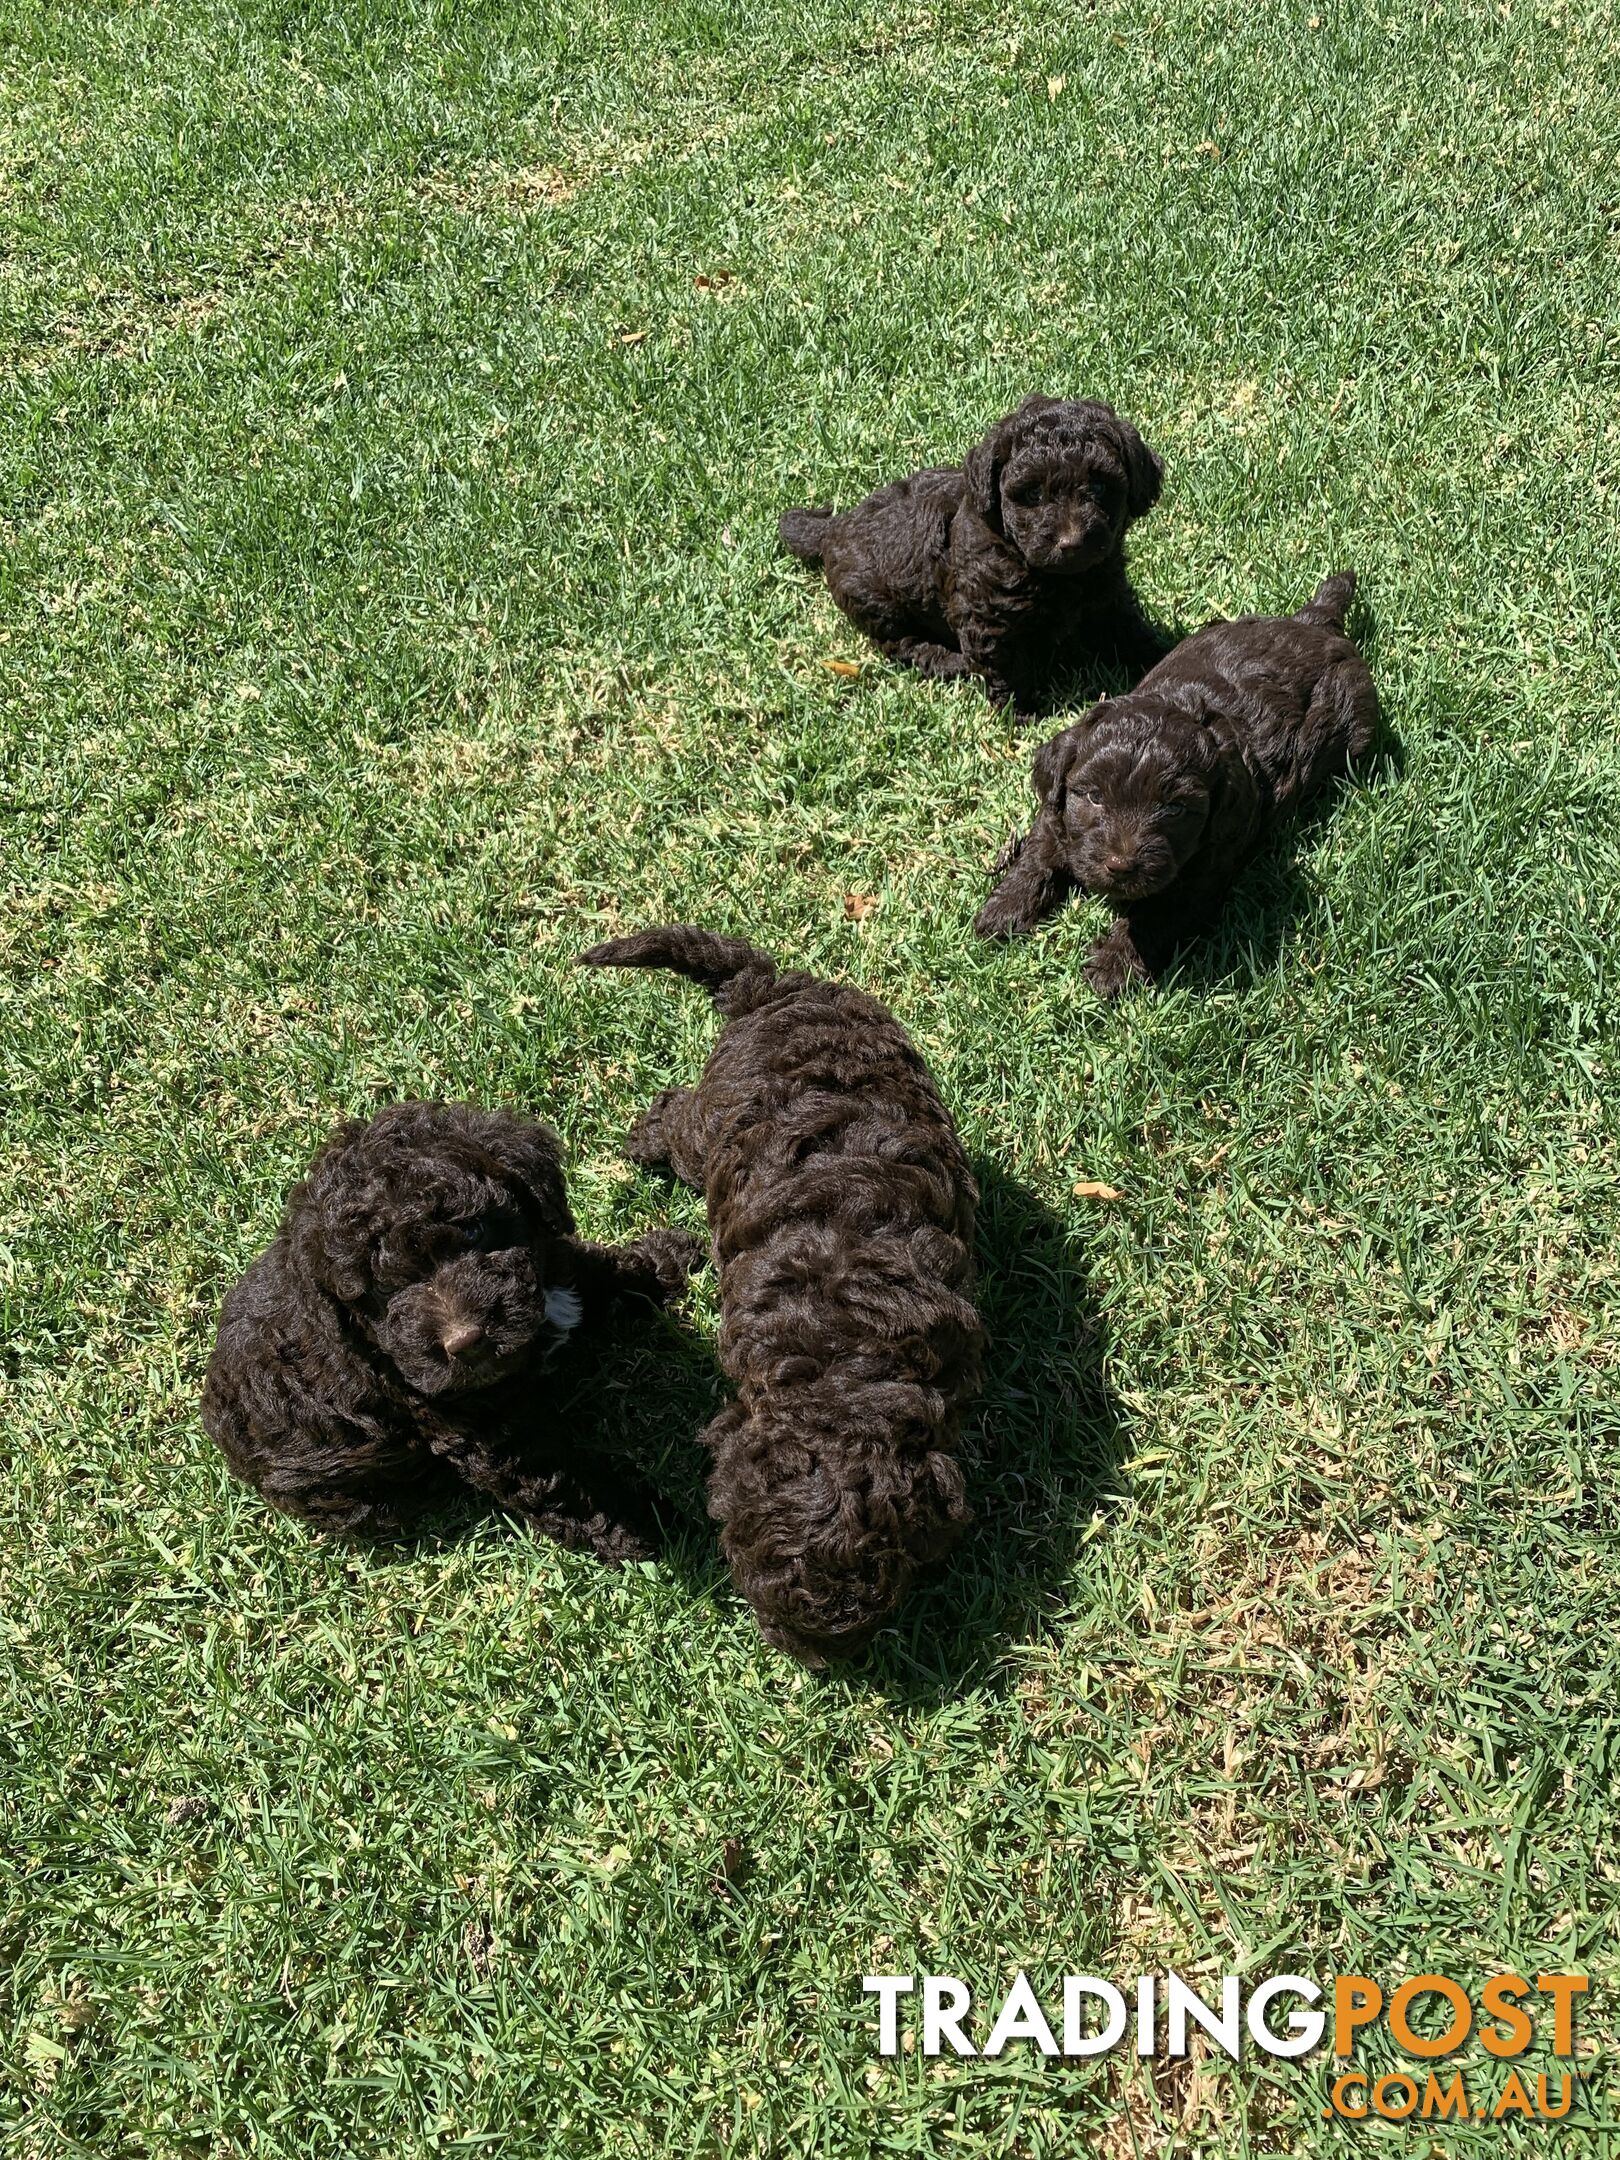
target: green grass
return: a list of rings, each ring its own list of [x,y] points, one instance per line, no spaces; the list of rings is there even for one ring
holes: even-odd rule
[[[1611,5],[1256,8],[614,0],[599,4],[12,0],[0,24],[0,715],[4,1674],[0,1674],[0,2135],[32,2156],[1078,2153],[1528,2149],[1545,2135],[1486,2125],[1415,2134],[1321,2122],[1326,2060],[1136,2074],[1133,2062],[877,2062],[865,1970],[957,1972],[993,1998],[1024,1965],[1050,1995],[1065,1971],[1590,1971],[1581,2149],[1611,2150],[1620,1973],[1616,1071],[1620,264]],[[533,1105],[565,1132],[579,1216],[595,1236],[699,1211],[619,1163],[623,1128],[658,1085],[694,1074],[714,1025],[695,992],[569,972],[569,955],[608,930],[676,916],[737,930],[885,996],[922,1044],[986,1174],[985,1301],[998,1343],[972,1446],[980,1531],[861,1669],[812,1679],[768,1654],[712,1558],[693,1437],[718,1400],[711,1284],[580,1386],[600,1421],[685,1500],[691,1524],[669,1561],[613,1576],[473,1513],[397,1553],[329,1549],[231,1485],[194,1417],[216,1306],[333,1115],[411,1091]],[[1086,908],[1011,952],[970,938],[990,859],[1025,801],[1028,746],[978,699],[871,665],[820,589],[772,549],[775,514],[959,449],[1032,385],[1111,396],[1165,455],[1168,486],[1134,556],[1148,599],[1177,618],[1299,604],[1329,567],[1359,567],[1396,754],[1252,877],[1220,936],[1166,989],[1105,1014],[1080,981]]]

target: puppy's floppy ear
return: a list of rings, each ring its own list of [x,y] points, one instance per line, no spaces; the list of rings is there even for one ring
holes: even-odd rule
[[[557,1134],[545,1123],[494,1112],[478,1135],[480,1144],[499,1166],[502,1174],[524,1190],[548,1225],[563,1234],[571,1234],[576,1227],[569,1207],[562,1163],[562,1146]]]
[[[1014,412],[996,424],[963,461],[967,503],[1000,535],[1004,530],[1001,509],[1001,473],[1017,443],[1024,422],[1060,403],[1039,393],[1028,396]]]
[[[1013,421],[1003,420],[964,459],[964,500],[998,535],[1003,533],[1000,486],[1002,471],[1013,441]]]
[[[1134,426],[1116,414],[1112,420],[1118,446],[1125,465],[1127,484],[1127,508],[1129,516],[1134,519],[1145,515],[1160,497],[1163,474],[1162,461],[1146,444]]]
[[[351,1194],[344,1160],[369,1129],[365,1121],[346,1118],[335,1127],[303,1178],[287,1196],[284,1221],[291,1246],[304,1273],[344,1303],[359,1303],[369,1288],[369,1227],[364,1214],[370,1186],[364,1182]]]
[[[1038,799],[1044,807],[1051,805],[1057,800],[1069,771],[1078,755],[1082,733],[1100,707],[1043,744],[1035,755],[1032,767],[1032,782]]]

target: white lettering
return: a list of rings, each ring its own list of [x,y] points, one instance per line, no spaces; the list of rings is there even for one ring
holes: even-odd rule
[[[877,1994],[880,1999],[879,2050],[881,2056],[892,2057],[899,2052],[898,2027],[898,1996],[913,1991],[914,1983],[912,1977],[903,1975],[868,1975],[863,1977],[863,1991],[868,1994]]]
[[[1069,2056],[1092,2056],[1106,2053],[1117,2044],[1124,2032],[1127,2019],[1127,2005],[1119,1988],[1099,1977],[1068,1975],[1064,1981],[1064,2055]],[[1082,2026],[1082,2000],[1090,1997],[1107,2005],[1107,2021],[1100,2030],[1088,2034]]]

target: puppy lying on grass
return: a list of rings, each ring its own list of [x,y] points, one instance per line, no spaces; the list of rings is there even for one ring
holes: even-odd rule
[[[664,1164],[705,1194],[721,1292],[720,1360],[739,1393],[705,1433],[713,1458],[709,1496],[728,1562],[768,1641],[810,1666],[857,1653],[899,1604],[918,1569],[946,1553],[970,1518],[955,1452],[960,1409],[979,1389],[983,1331],[973,1300],[972,1243],[978,1191],[952,1124],[923,1061],[893,1016],[870,996],[802,974],[779,975],[770,959],[743,941],[677,925],[610,940],[581,956],[584,965],[670,968],[706,986],[727,1021],[697,1087],[666,1089],[631,1129],[626,1152],[639,1164]]]
[[[579,1238],[568,1206],[557,1137],[543,1124],[471,1105],[408,1101],[339,1125],[289,1199],[277,1238],[226,1297],[201,1403],[202,1421],[236,1475],[282,1510],[325,1530],[389,1537],[443,1484],[446,1468],[559,1541],[617,1563],[650,1550],[651,1511],[622,1471],[545,1422],[548,1360],[582,1321],[627,1292],[662,1303],[704,1258],[700,1243],[679,1231],[653,1231],[629,1247],[607,1248]]]
[[[889,657],[940,679],[980,676],[992,701],[1036,711],[1056,674],[1091,655],[1115,659],[1134,672],[1153,665],[1166,645],[1143,615],[1125,571],[1124,535],[1159,497],[1163,467],[1132,426],[1105,404],[1032,396],[988,433],[961,466],[927,469],[888,485],[842,514],[823,508],[788,511],[778,524],[782,545],[801,560],[822,566],[834,602]]]
[[[1377,696],[1368,669],[1343,627],[1356,579],[1349,573],[1326,579],[1311,602],[1289,618],[1251,617],[1212,624],[1184,641],[1127,695],[1104,700],[1036,753],[1032,780],[1041,807],[1029,834],[1002,858],[1006,874],[981,908],[975,927],[984,938],[1025,933],[1077,889],[1102,896],[1116,912],[1114,927],[1089,951],[1086,976],[1105,999],[1163,970],[1178,948],[1215,917],[1235,880],[1274,826],[1372,745],[1378,722]]]

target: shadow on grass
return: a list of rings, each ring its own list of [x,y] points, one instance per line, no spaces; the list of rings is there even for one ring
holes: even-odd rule
[[[1106,698],[1117,698],[1134,690],[1149,670],[1138,662],[1131,663],[1107,652],[1080,655],[1062,669],[1053,680],[1036,713],[1025,722],[1026,733],[1040,740],[1056,726],[1066,726],[1092,705]],[[1165,657],[1191,634],[1194,626],[1165,620],[1144,604],[1144,612],[1162,647],[1161,657]]]
[[[963,1450],[975,1520],[950,1560],[920,1586],[865,1659],[830,1678],[900,1699],[941,1700],[981,1682],[1006,1643],[1040,1636],[1061,1621],[1073,1561],[1087,1530],[1117,1484],[1123,1448],[1120,1416],[1103,1377],[1104,1346],[1087,1261],[1074,1233],[1042,1202],[991,1164],[974,1164],[983,1191],[978,1233],[979,1299],[990,1340],[982,1400],[966,1421]]]
[[[1374,749],[1347,775],[1329,784],[1296,816],[1278,828],[1241,875],[1215,925],[1182,949],[1162,981],[1195,990],[1208,990],[1265,973],[1293,941],[1299,925],[1318,905],[1320,892],[1299,861],[1307,842],[1327,824],[1347,795],[1397,777],[1404,769],[1404,747],[1384,718]]]
[[[1121,1451],[1118,1416],[1102,1376],[1102,1344],[1087,1264],[1072,1232],[1045,1205],[993,1166],[980,1162],[979,1299],[990,1339],[983,1396],[965,1420],[962,1448],[975,1519],[952,1558],[922,1581],[864,1658],[826,1672],[824,1684],[901,1700],[943,1701],[981,1682],[1006,1642],[1035,1637],[1061,1618],[1064,1590],[1078,1546],[1117,1478]],[[628,1306],[620,1321],[582,1333],[571,1346],[550,1416],[585,1448],[628,1460],[654,1492],[665,1539],[658,1557],[696,1597],[713,1598],[752,1628],[745,1604],[731,1587],[704,1499],[708,1460],[697,1437],[730,1394],[709,1342],[669,1313]],[[382,1566],[464,1536],[491,1511],[483,1499],[454,1485],[402,1541],[365,1549]],[[760,1643],[762,1659],[779,1656]]]

